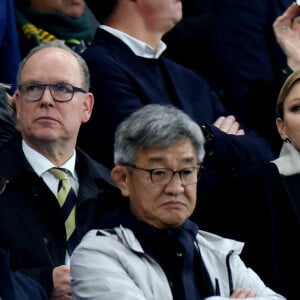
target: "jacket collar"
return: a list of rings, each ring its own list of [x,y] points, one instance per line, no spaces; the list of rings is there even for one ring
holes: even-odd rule
[[[292,144],[287,142],[284,142],[282,146],[280,154],[278,158],[272,161],[270,161],[276,165],[278,169],[280,174],[285,176],[292,175],[299,173],[300,173],[300,154]]]

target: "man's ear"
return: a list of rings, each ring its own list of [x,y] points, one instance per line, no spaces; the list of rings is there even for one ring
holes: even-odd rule
[[[91,116],[94,105],[94,98],[93,94],[88,92],[88,93],[84,95],[85,99],[84,98],[83,108],[82,123],[84,123],[88,122]]]
[[[129,192],[127,180],[128,176],[128,170],[126,166],[122,166],[118,165],[114,167],[111,172],[111,177],[121,192],[124,197],[128,197],[129,196]]]

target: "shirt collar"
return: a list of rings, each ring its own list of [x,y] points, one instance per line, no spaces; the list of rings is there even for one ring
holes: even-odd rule
[[[135,55],[140,56],[146,58],[154,58],[156,59],[160,57],[167,47],[165,43],[162,41],[160,41],[158,46],[156,50],[154,49],[149,45],[121,31],[106,25],[100,25],[100,28],[110,33],[118,38],[124,42],[135,54]]]
[[[22,148],[25,156],[35,172],[36,172],[38,176],[40,176],[46,172],[51,168],[56,166],[51,162],[44,156],[32,148],[23,140],[22,143]],[[74,149],[74,152],[70,159],[64,163],[61,167],[66,169],[72,174],[75,179],[76,177],[75,171],[76,153]]]
[[[280,174],[286,176],[293,175],[299,173],[300,173],[300,154],[298,150],[293,146],[293,144],[287,142],[283,142],[279,157],[272,161],[277,167],[279,171]]]

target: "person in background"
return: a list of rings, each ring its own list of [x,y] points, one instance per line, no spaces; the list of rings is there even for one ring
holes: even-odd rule
[[[99,24],[95,17],[86,5],[84,0],[72,1],[74,0],[14,0],[17,26],[20,42],[21,56],[24,57],[29,51],[29,50],[43,42],[61,40],[76,52],[80,53],[86,49],[92,41],[96,30]]]
[[[9,92],[11,96],[16,88],[16,77],[19,63],[21,58],[20,55],[20,50],[16,25],[14,6],[13,1],[9,0],[0,0],[0,58],[1,56],[0,65],[0,82],[13,86]]]
[[[243,121],[245,125],[254,130],[269,141],[276,156],[280,151],[281,145],[277,130],[274,122],[276,101],[281,86],[284,80],[284,74],[286,67],[286,55],[276,40],[272,26],[276,18],[282,14],[293,2],[293,0],[256,0],[252,1],[242,0],[215,0],[214,30],[212,36],[214,64],[211,71],[214,76],[210,77],[214,80],[213,85],[226,108]]]
[[[215,30],[215,22],[214,18],[215,0],[184,0],[182,2],[183,16],[182,20],[175,25],[172,29],[163,36],[163,40],[168,46],[164,52],[164,56],[169,58],[202,74],[206,79],[210,78],[212,67],[210,66],[214,63],[212,47],[212,36]],[[103,17],[110,5],[101,4],[101,9],[99,9],[97,0],[86,0],[87,4],[99,21],[103,21]]]
[[[273,24],[273,28],[275,36],[277,41],[284,53],[286,57],[286,67],[284,70],[285,75],[284,79],[294,71],[300,70],[300,62],[299,58],[300,48],[299,34],[300,30],[300,19],[299,15],[300,11],[300,7],[294,1],[281,15],[277,17]]]
[[[91,74],[91,90],[95,96],[95,107],[90,121],[82,126],[79,134],[78,145],[98,161],[110,168],[113,166],[113,139],[116,126],[133,112],[147,104],[155,103],[167,105],[171,104],[185,112],[201,126],[207,141],[206,146],[208,154],[204,163],[203,179],[200,184],[206,187],[202,195],[203,203],[212,199],[219,181],[239,168],[265,161],[270,161],[274,156],[267,141],[246,127],[226,111],[216,94],[212,91],[205,80],[198,74],[166,58],[162,54],[167,47],[161,40],[164,34],[173,28],[182,19],[182,1],[167,0],[143,1],[117,0],[101,0],[99,11],[103,13],[102,6],[106,6],[106,15],[102,17],[102,22],[96,33],[93,43],[81,54],[88,64]],[[101,139],[95,138],[95,132],[103,128]]]
[[[39,282],[52,300],[71,299],[69,267],[69,257],[81,238],[98,220],[103,207],[109,204],[120,195],[110,177],[110,171],[93,160],[76,146],[77,136],[81,124],[88,121],[92,112],[94,101],[93,94],[89,92],[89,71],[84,60],[67,46],[58,42],[50,42],[36,46],[21,62],[17,79],[18,87],[13,98],[17,125],[20,133],[5,143],[0,150],[0,176],[5,183],[0,196],[0,247],[10,253],[10,266],[13,271],[20,271],[31,276]],[[65,176],[59,178],[58,173]]]
[[[162,39],[167,45],[164,56],[169,58],[178,63],[194,70],[202,75],[206,79],[210,86],[214,88],[214,80],[211,80],[217,75],[212,71],[215,60],[214,61],[213,36],[216,30],[215,11],[216,0],[185,0],[182,1],[183,17],[171,30],[164,35]]]
[[[267,163],[251,167],[239,172],[238,176],[230,179],[223,188],[219,190],[221,197],[217,206],[215,203],[215,217],[207,220],[211,229],[221,234],[245,241],[245,246],[242,256],[243,260],[255,270],[267,284],[290,300],[299,300],[300,288],[300,273],[292,271],[300,268],[299,254],[300,250],[300,204],[299,200],[300,160],[300,135],[299,131],[300,121],[299,109],[300,105],[300,71],[294,71],[286,80],[282,87],[278,97],[276,111],[276,125],[281,138],[282,146],[279,157]],[[213,222],[215,218],[219,223]]]
[[[186,114],[173,106],[150,104],[134,112],[118,126],[115,135],[114,154],[115,166],[111,172],[112,178],[121,191],[127,204],[110,218],[113,226],[88,232],[71,256],[71,283],[73,299],[78,300],[106,299],[159,300],[186,300],[244,298],[267,300],[284,299],[266,286],[252,270],[246,267],[239,257],[243,244],[237,241],[226,239],[205,231],[200,231],[198,226],[189,219],[196,205],[197,184],[201,165],[205,154],[203,134],[199,126]]]

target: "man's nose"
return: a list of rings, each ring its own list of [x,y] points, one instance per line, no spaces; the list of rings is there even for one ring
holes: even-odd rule
[[[167,184],[166,189],[169,189],[174,191],[175,190],[179,192],[182,192],[184,189],[184,187],[180,176],[179,173],[174,173],[169,183]]]
[[[45,88],[41,98],[41,101],[44,103],[53,103],[54,101],[51,91],[49,86],[45,86]]]

